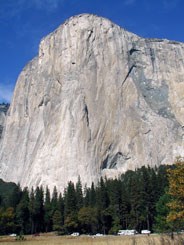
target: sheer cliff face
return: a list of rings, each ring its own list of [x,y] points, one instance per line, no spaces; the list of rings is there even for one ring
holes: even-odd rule
[[[0,177],[8,181],[20,182],[22,186],[49,185],[51,189],[54,185],[63,188],[69,180],[76,182],[79,175],[84,183],[96,182],[100,176],[114,177],[128,169],[132,169],[148,164],[152,166],[174,162],[175,157],[184,154],[184,44],[166,40],[150,39],[144,39],[124,30],[105,19],[90,15],[80,15],[70,19],[41,41],[39,51],[39,56],[32,60],[24,69],[19,76],[1,141],[0,156]]]
[[[8,110],[9,106],[9,104],[0,104],[0,141],[2,137],[2,134],[6,118],[6,114]]]

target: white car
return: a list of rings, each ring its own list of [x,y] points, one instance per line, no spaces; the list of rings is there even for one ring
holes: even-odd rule
[[[8,235],[11,237],[16,237],[17,236],[14,232],[13,234]]]
[[[100,237],[104,235],[100,233],[99,234],[98,232],[95,236]]]
[[[150,234],[152,232],[149,230],[141,230],[141,234]]]
[[[119,230],[117,234],[118,235],[122,236],[123,235],[135,235],[139,233],[135,230]]]
[[[79,232],[75,232],[70,235],[72,236],[79,236],[80,235]]]

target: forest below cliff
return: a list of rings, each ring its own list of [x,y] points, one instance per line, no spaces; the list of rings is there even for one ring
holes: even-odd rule
[[[184,172],[184,165],[182,161],[178,160],[175,165],[163,165],[154,168],[146,167],[142,167],[134,171],[129,170],[118,179],[101,179],[96,187],[92,182],[91,187],[82,188],[82,184],[79,177],[77,184],[69,182],[62,195],[55,187],[51,194],[49,189],[44,190],[42,186],[36,188],[29,191],[27,188],[21,189],[20,186],[13,183],[6,183],[0,179],[0,234],[20,233],[26,234],[44,232],[56,231],[60,234],[69,234],[75,231],[86,234],[94,234],[98,232],[108,234],[117,234],[118,229],[135,229],[139,232],[143,229],[160,232],[177,230],[182,228],[183,224],[183,206],[179,204],[181,210],[177,209],[177,214],[181,216],[176,217],[175,207],[182,199],[183,184],[179,180],[183,178]],[[176,192],[176,185],[178,191]]]

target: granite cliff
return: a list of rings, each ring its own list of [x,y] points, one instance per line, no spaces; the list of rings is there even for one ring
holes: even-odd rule
[[[76,181],[79,175],[83,183],[89,184],[98,180],[100,176],[114,177],[129,169],[134,169],[143,165],[153,166],[163,164],[173,163],[176,156],[184,154],[184,44],[168,40],[154,39],[144,39],[121,28],[108,20],[94,15],[85,14],[73,17],[68,20],[55,31],[41,41],[39,49],[39,55],[26,65],[19,77],[17,82],[0,144],[0,177],[7,181],[20,182],[21,186],[28,186],[47,185],[51,188],[55,185],[60,188],[64,187],[69,180]]]
[[[4,126],[6,117],[6,114],[9,108],[9,104],[2,103],[1,105],[0,103],[0,139],[1,139]]]

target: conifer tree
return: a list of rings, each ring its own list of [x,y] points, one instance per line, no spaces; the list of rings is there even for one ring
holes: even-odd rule
[[[19,184],[15,186],[11,195],[9,199],[9,205],[15,209],[18,204],[20,201],[22,193],[22,191],[20,187],[20,184]]]
[[[31,233],[32,235],[35,231],[35,224],[36,220],[34,219],[36,219],[35,212],[35,196],[33,186],[31,189],[30,198],[29,205],[30,221],[31,229]]]
[[[60,212],[61,216],[61,225],[64,225],[64,200],[61,193],[59,194],[58,203],[58,211]]]
[[[52,208],[51,204],[50,191],[47,186],[46,189],[45,199],[44,206],[44,215],[45,231],[47,232],[51,231],[52,227]]]
[[[86,207],[90,206],[90,187],[89,189],[86,185],[84,188],[84,206]]]
[[[70,181],[68,184],[67,188],[65,192],[65,198],[64,196],[65,204],[65,214],[64,212],[65,220],[65,227],[66,229],[69,233],[76,230],[78,226],[77,209],[77,201],[75,188],[73,183]]]
[[[98,223],[97,216],[97,210],[95,208],[89,207],[83,207],[79,210],[78,215],[78,219],[80,223],[82,232],[85,233],[89,234],[91,233],[93,234],[97,232],[97,221]]]
[[[65,216],[67,216],[71,214],[76,213],[77,209],[77,201],[75,189],[74,184],[70,181],[68,184],[67,189],[65,193]]]
[[[91,207],[95,207],[96,203],[96,191],[94,185],[94,184],[92,181],[91,187],[89,193],[89,206]]]
[[[35,193],[35,198],[34,209],[35,221],[34,219],[35,225],[35,231],[38,232],[44,231],[44,194],[42,186],[41,187],[37,187]]]
[[[55,210],[53,214],[52,220],[53,222],[53,230],[55,231],[59,231],[57,232],[61,231],[62,227],[62,221],[61,212],[59,210]]]
[[[21,199],[18,205],[17,204],[16,213],[16,220],[19,226],[22,233],[29,233],[30,231],[30,221],[29,204],[29,193],[27,188],[24,188]]]
[[[78,180],[76,184],[76,200],[77,204],[76,202],[77,210],[79,210],[83,207],[83,199],[82,184],[80,179],[80,175],[78,178]]]
[[[156,213],[154,229],[157,232],[168,232],[172,230],[173,229],[172,224],[172,223],[167,221],[167,217],[169,213],[169,209],[168,204],[171,200],[170,196],[166,193],[161,196],[156,204]]]
[[[51,202],[52,210],[52,214],[57,210],[58,200],[58,192],[56,187],[55,185],[53,190]]]

